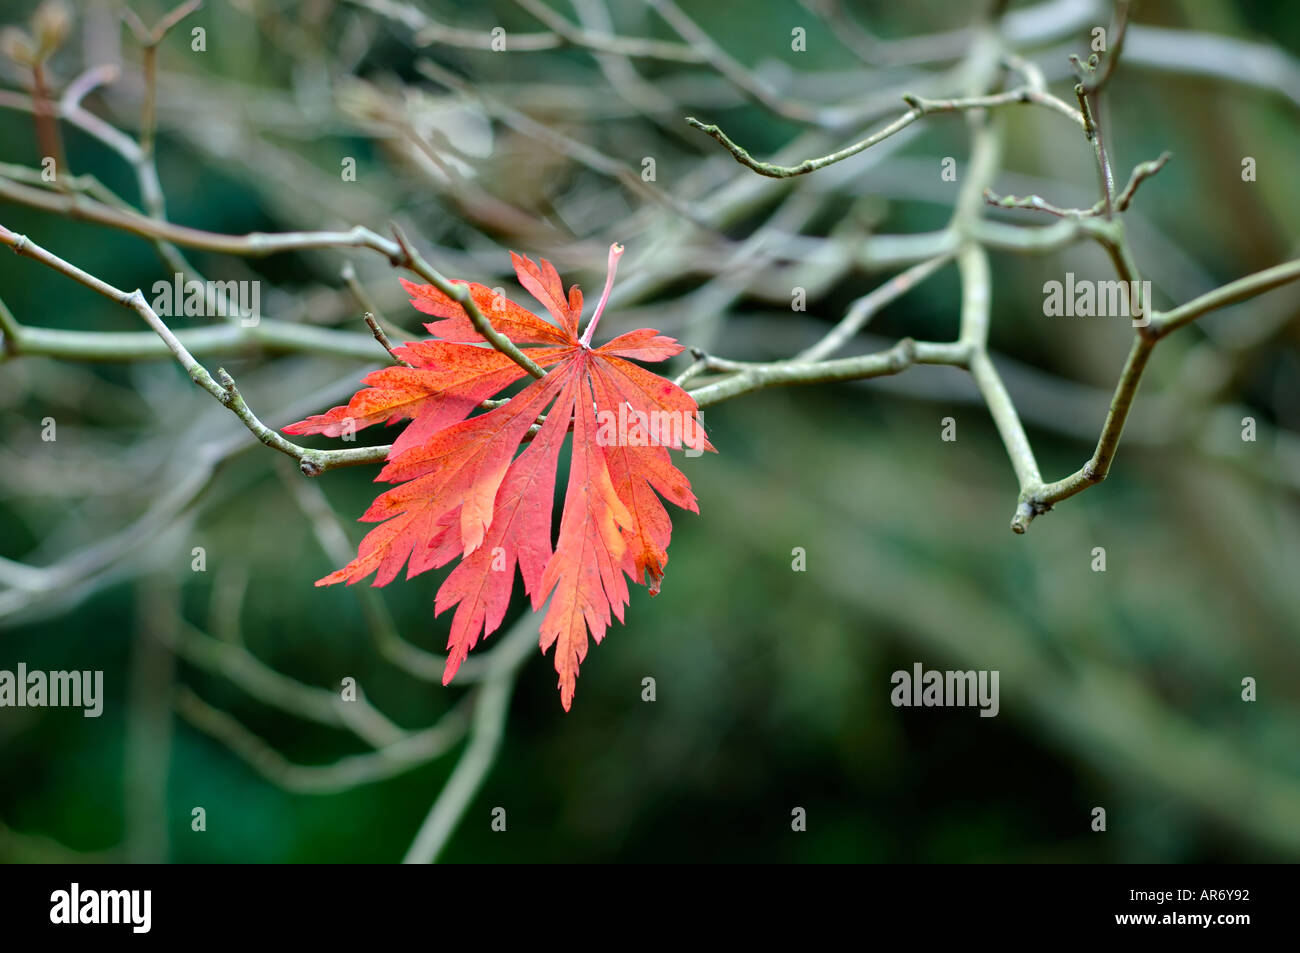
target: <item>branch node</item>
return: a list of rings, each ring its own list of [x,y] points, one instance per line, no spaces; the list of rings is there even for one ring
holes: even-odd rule
[[[232,408],[239,398],[239,394],[232,376],[222,367],[218,367],[215,377],[224,391],[224,395],[219,398],[223,404],[229,408]]]

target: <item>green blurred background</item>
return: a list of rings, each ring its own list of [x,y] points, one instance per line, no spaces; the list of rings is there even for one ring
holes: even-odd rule
[[[1156,350],[1110,479],[1012,535],[1015,479],[987,413],[961,371],[923,366],[890,381],[763,392],[708,409],[704,419],[720,454],[682,461],[702,514],[677,514],[662,594],[635,589],[627,618],[585,660],[572,713],[560,710],[550,659],[531,653],[517,680],[500,753],[440,858],[450,861],[1240,862],[1300,857],[1300,354],[1300,289],[1288,288],[1205,319]],[[0,362],[0,557],[61,569],[30,590],[8,562],[0,591],[0,669],[104,669],[107,703],[99,720],[72,710],[0,709],[0,859],[14,862],[81,858],[187,862],[398,861],[456,765],[459,747],[398,777],[330,795],[289,794],[172,710],[178,690],[193,691],[300,764],[324,764],[366,749],[346,733],[287,714],[165,648],[191,625],[311,687],[355,677],[370,701],[404,729],[429,725],[475,691],[404,672],[380,651],[356,591],[311,585],[338,564],[319,546],[291,463],[261,446],[169,361],[96,364],[23,357]],[[413,42],[411,30],[357,3],[210,0],[161,46],[158,165],[171,220],[227,234],[401,221],[446,274],[507,285],[505,248],[549,256],[594,296],[609,240],[630,249],[606,332],[648,325],[727,357],[772,360],[804,347],[890,271],[844,266],[809,291],[808,313],[791,313],[784,271],[765,295],[694,270],[662,262],[676,232],[668,211],[451,96],[414,67],[425,56],[556,132],[638,169],[647,154],[658,158],[657,187],[696,207],[738,181],[753,193],[722,221],[725,257],[775,215],[827,250],[879,233],[942,229],[958,185],[938,179],[938,159],[968,155],[965,123],[935,116],[896,149],[787,184],[756,179],[679,121],[700,114],[766,157],[802,133],[699,67],[637,61],[650,86],[677,103],[629,108],[582,49],[499,54]],[[1118,171],[1171,149],[1175,160],[1140,190],[1129,228],[1161,307],[1294,256],[1300,229],[1300,94],[1120,63],[1106,115]],[[1082,245],[1035,258],[994,252],[993,350],[1049,480],[1075,470],[1089,455],[1132,333],[1122,320],[1041,317],[1041,284],[1066,272],[1110,278],[1101,250]],[[795,97],[828,102],[906,83],[941,64],[864,68],[831,25],[795,2],[682,4],[728,53]],[[359,250],[237,258],[186,252],[207,278],[260,279],[264,314],[366,332],[339,272],[346,261],[395,325],[420,330],[387,264]],[[1058,117],[1028,107],[1003,113],[1009,136],[998,190],[1087,206],[1097,188],[1088,145]],[[231,370],[260,416],[277,426],[341,402],[368,365],[334,357],[243,352],[201,358]],[[124,289],[169,275],[145,240],[5,202],[0,222]],[[1280,2],[1143,2],[1137,22],[1276,45],[1281,82],[1300,76],[1300,8]],[[31,261],[0,258],[0,296],[24,325],[98,331],[138,330],[136,317]],[[111,2],[74,4],[74,31],[50,70],[64,82],[117,51],[124,77],[86,105],[134,134],[139,115],[138,49]],[[890,674],[920,661],[930,668],[1000,670],[1001,713],[891,707]],[[851,352],[875,349],[902,335],[947,340],[956,334],[959,287],[951,265],[881,314]],[[432,617],[433,594],[445,569],[380,591],[397,633],[430,654],[445,643],[448,620]],[[886,39],[966,25],[965,4],[857,4],[848,15]],[[413,7],[461,30],[542,31],[537,19],[505,0],[471,6],[428,0]],[[65,123],[70,165],[136,202],[135,177],[122,159]],[[355,467],[314,481],[356,545],[375,470]],[[473,175],[449,184],[393,131],[388,110],[422,130],[447,162],[446,134]],[[0,162],[37,166],[30,113],[0,108]],[[1058,67],[1108,15],[1100,6],[1075,29],[1027,49]],[[676,39],[653,11],[615,3],[619,33]],[[492,198],[544,224],[551,241],[487,214]],[[339,182],[340,156],[358,158],[358,182]],[[592,3],[556,3],[565,17],[597,16]],[[205,27],[208,52],[196,56],[183,33]],[[789,50],[794,26],[807,28],[808,53]],[[33,4],[9,3],[8,22],[24,23]],[[4,87],[23,89],[21,69],[5,63]],[[1241,181],[1241,157],[1257,159],[1258,181]],[[1256,443],[1239,439],[1246,415],[1260,422]],[[1258,702],[1240,700],[1246,676],[1259,680]],[[958,440],[938,439],[943,417],[956,418]],[[193,807],[206,808],[207,832],[190,830]],[[1107,809],[1106,833],[1089,828],[1095,806]],[[491,830],[493,808],[507,809],[507,832]],[[58,422],[56,442],[40,441],[45,416]],[[793,808],[807,809],[807,831],[791,831]],[[205,548],[206,572],[191,571],[193,547]],[[791,571],[794,548],[807,551],[807,571]],[[162,516],[119,538],[154,506]],[[140,2],[147,23],[166,8]]]

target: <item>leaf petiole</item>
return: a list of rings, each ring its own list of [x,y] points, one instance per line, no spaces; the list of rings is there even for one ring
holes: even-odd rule
[[[608,259],[607,276],[603,292],[592,318],[580,339],[580,344],[584,347],[589,347],[592,336],[610,296],[617,269],[618,261],[625,249],[620,243],[613,243],[610,247]]]

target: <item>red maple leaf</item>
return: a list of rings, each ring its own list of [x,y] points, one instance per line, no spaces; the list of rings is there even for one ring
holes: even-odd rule
[[[510,253],[520,282],[555,318],[554,325],[480,284],[467,284],[474,302],[499,331],[521,346],[547,372],[499,407],[471,416],[480,403],[525,376],[523,368],[484,341],[459,303],[432,286],[402,281],[416,309],[439,319],[424,325],[438,339],[412,343],[393,349],[411,367],[393,366],[369,374],[348,404],[284,428],[285,433],[338,435],[381,422],[413,421],[395,441],[377,480],[399,484],[378,496],[360,520],[381,523],[362,540],[355,560],[315,584],[354,583],[374,573],[376,587],[388,584],[406,565],[408,578],[462,557],[436,594],[436,615],[455,606],[443,683],[448,684],[473,646],[501,626],[510,599],[516,564],[535,610],[551,599],[540,630],[542,651],[554,646],[562,705],[569,710],[589,633],[599,644],[614,614],[621,622],[629,597],[626,578],[659,592],[672,526],[660,496],[684,509],[699,512],[687,478],[671,464],[668,449],[710,450],[694,399],[681,388],[627,360],[662,361],[683,351],[678,343],[652,329],[634,330],[593,349],[589,342],[609,297],[621,246],[611,247],[605,291],[583,335],[578,337],[583,295],[575,284],[567,294],[552,263]],[[572,459],[557,541],[552,547],[552,506],[559,454],[568,431],[572,430]]]

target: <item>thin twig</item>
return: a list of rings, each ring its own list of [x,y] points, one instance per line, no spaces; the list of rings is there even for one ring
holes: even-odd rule
[[[1172,156],[1169,151],[1165,151],[1156,159],[1141,163],[1134,168],[1125,187],[1116,200],[1116,209],[1121,212],[1127,209],[1141,183],[1161,170]]]
[[[390,356],[394,363],[408,368],[413,366],[395,354],[393,345],[384,331],[380,326],[374,314],[370,312],[366,312],[364,320],[375,338]]]
[[[228,713],[208,704],[189,688],[181,688],[175,699],[175,708],[191,725],[218,740],[271,783],[288,792],[315,795],[334,794],[401,775],[442,756],[464,736],[470,719],[464,705],[458,705],[434,725],[421,731],[408,734],[371,752],[343,757],[330,764],[306,765],[294,763]]]
[[[917,264],[895,276],[852,303],[842,320],[819,341],[798,354],[793,360],[797,362],[809,362],[820,361],[843,346],[869,322],[871,318],[883,308],[923,281],[953,258],[951,254],[945,253]]]
[[[537,623],[530,613],[525,613],[504,636],[492,654],[488,674],[478,690],[469,743],[448,780],[439,793],[404,858],[404,863],[432,863],[439,856],[495,761],[502,740],[516,673],[524,660],[537,643]]]
[[[739,163],[764,176],[775,178],[786,178],[810,173],[849,158],[892,136],[923,116],[935,113],[960,112],[1025,103],[1033,103],[1049,107],[1083,126],[1084,121],[1081,115],[1054,97],[1027,86],[1001,93],[949,99],[927,99],[909,94],[903,97],[910,109],[872,134],[838,151],[789,166],[759,161],[725,134],[717,125],[706,124],[693,117],[686,117],[687,123],[709,135],[726,148]]]
[[[689,45],[641,38],[616,36],[584,30],[575,27],[565,35],[553,31],[533,33],[510,32],[505,49],[516,52],[535,52],[559,49],[570,46],[640,58],[648,58],[680,63],[697,64],[704,62],[704,55]],[[440,44],[471,49],[493,50],[494,37],[486,30],[457,29],[435,21],[413,5],[395,0],[345,0],[349,3],[401,23],[415,32],[417,44]]]

